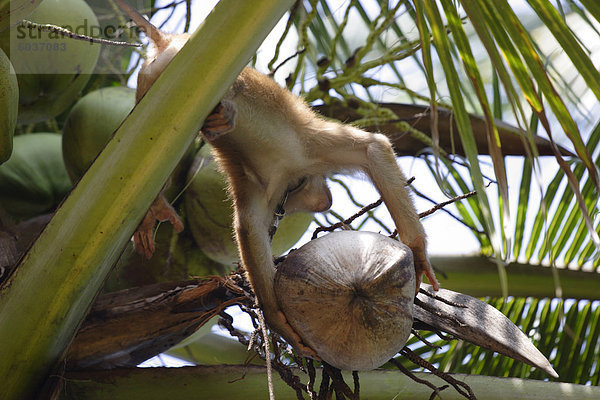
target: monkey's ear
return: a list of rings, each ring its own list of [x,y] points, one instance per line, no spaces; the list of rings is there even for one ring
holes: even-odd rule
[[[206,140],[210,143],[222,135],[230,132],[235,129],[235,123],[237,112],[235,105],[230,101],[226,100],[222,100],[213,110],[205,120],[201,130]]]

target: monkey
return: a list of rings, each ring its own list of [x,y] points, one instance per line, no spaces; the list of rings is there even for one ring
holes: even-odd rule
[[[172,34],[166,33],[157,28],[128,3],[123,0],[115,0],[116,4],[131,18],[138,28],[147,35],[152,45],[148,49],[144,62],[138,74],[136,92],[136,104],[138,103],[170,61],[180,50],[189,38],[190,34]],[[180,232],[184,229],[182,221],[177,213],[167,200],[164,194],[165,189],[170,185],[168,181],[150,207],[134,234],[134,247],[138,253],[144,255],[149,259],[155,251],[153,235],[153,230],[156,221],[162,222],[169,221],[173,226],[176,232]]]
[[[287,213],[298,211],[323,212],[331,207],[332,197],[326,181],[331,174],[362,171],[368,176],[382,197],[397,229],[400,240],[412,249],[416,279],[416,295],[424,274],[436,290],[440,287],[426,255],[426,236],[406,185],[406,179],[398,164],[391,144],[385,135],[367,132],[353,126],[326,119],[312,111],[304,101],[279,85],[269,77],[247,66],[242,72],[221,101],[206,119],[201,131],[204,140],[211,144],[217,163],[228,179],[230,195],[234,205],[234,231],[242,264],[270,329],[278,333],[301,355],[318,358],[314,351],[305,345],[290,325],[279,308],[273,287],[275,272],[270,236],[279,206]],[[140,71],[136,99],[140,99],[187,40],[189,35],[165,34],[122,0],[114,0],[149,37],[153,46]],[[170,220],[178,230],[182,225],[175,211],[168,204],[161,193],[155,201],[134,237],[137,247],[148,255],[153,252],[152,229],[154,218]]]

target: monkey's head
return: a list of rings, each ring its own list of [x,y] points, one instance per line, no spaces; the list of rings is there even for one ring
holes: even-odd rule
[[[332,196],[324,176],[309,176],[302,179],[300,183],[289,192],[287,201],[284,206],[286,213],[292,213],[297,211],[318,212],[322,212],[328,210],[332,204]]]

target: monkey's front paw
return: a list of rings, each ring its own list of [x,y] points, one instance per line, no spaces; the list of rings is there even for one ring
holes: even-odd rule
[[[427,277],[430,283],[435,291],[439,290],[439,284],[427,257],[425,249],[425,243],[423,238],[419,238],[409,245],[413,253],[414,264],[416,276],[416,282],[415,295],[418,294],[423,274]]]
[[[440,287],[432,268],[429,262],[425,258],[425,261],[417,263],[416,258],[415,260],[416,284],[415,295],[418,294],[422,280],[422,276],[425,275],[428,279],[434,290],[434,291],[438,291]]]
[[[134,244],[135,249],[137,253],[144,256],[148,259],[150,259],[154,253],[155,249],[153,234],[153,230],[155,219],[150,216],[150,211],[144,218],[143,222],[137,229],[133,236]]]
[[[236,109],[232,102],[224,100],[218,104],[212,112],[206,119],[201,129],[204,136],[209,143],[220,136],[233,130],[235,126]]]
[[[155,247],[153,233],[154,226],[156,221],[161,222],[170,221],[177,233],[183,231],[183,224],[177,213],[173,208],[166,200],[163,195],[159,195],[155,200],[146,214],[140,225],[137,229],[133,236],[134,244],[137,253],[144,256],[149,260],[155,251]]]
[[[300,356],[304,357],[308,357],[318,361],[321,361],[320,357],[317,354],[312,348],[308,346],[303,343],[301,338],[296,332],[293,328],[288,322],[282,311],[278,311],[277,316],[277,332],[288,342]]]

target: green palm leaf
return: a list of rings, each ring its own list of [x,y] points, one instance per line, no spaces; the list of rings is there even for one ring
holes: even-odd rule
[[[479,240],[484,254],[508,257],[506,261],[524,259],[533,267],[544,263],[569,265],[580,270],[584,264],[598,266],[597,244],[589,229],[599,227],[590,217],[597,213],[597,184],[591,154],[597,154],[598,127],[588,135],[582,134],[569,110],[579,108],[582,94],[557,73],[562,69],[542,53],[519,18],[505,1],[493,2],[462,0],[460,9],[454,3],[442,1],[443,10],[434,2],[416,0],[400,10],[386,32],[393,31],[399,41],[409,42],[415,38],[402,33],[411,31],[406,21],[419,28],[422,54],[409,57],[418,64],[417,71],[429,85],[427,90],[419,92],[408,90],[401,94],[417,102],[428,101],[435,107],[434,96],[450,96],[460,131],[440,133],[456,135],[465,147],[465,159],[422,156],[444,193],[452,196],[476,189],[481,193],[485,192],[477,151],[469,142],[469,124],[462,117],[469,106],[487,116],[503,115],[528,130],[531,136],[523,152],[524,157],[519,186],[509,194],[503,157],[492,151],[493,179],[499,185],[499,202],[505,206],[510,203],[509,196],[516,197],[516,207],[512,216],[505,211],[495,215],[486,200],[469,199],[455,206],[462,222],[471,227]],[[509,299],[505,304],[498,300],[490,300],[533,337],[544,354],[549,355],[564,382],[597,383],[599,372],[591,367],[598,356],[598,305],[590,300],[566,301],[522,297]],[[465,343],[438,341],[442,348],[434,351],[414,340],[413,348],[447,371],[544,379],[543,374],[521,364]],[[570,63],[576,67],[591,92],[597,97],[598,73],[580,39],[565,22],[565,7],[554,8],[550,3],[532,0],[530,4],[539,16],[532,26],[545,26],[563,48]],[[549,121],[561,126],[581,159],[562,164],[548,184],[540,188],[539,178],[548,161],[538,159],[533,137],[539,127],[557,136]],[[344,12],[344,18],[333,32],[319,31],[324,37],[341,43],[350,9],[354,8],[372,32],[391,7],[381,2],[382,16],[366,11],[367,2],[352,2]],[[343,75],[347,82],[360,82],[365,71],[356,76],[351,68],[334,62],[318,70],[316,78],[327,76],[330,82]],[[327,103],[333,94],[348,102],[348,92],[333,84],[326,92],[308,89],[310,101],[320,98]],[[384,40],[370,42],[366,39],[361,53],[385,54]],[[402,60],[392,62],[395,80],[404,84],[407,80],[403,75]],[[553,269],[553,285],[560,295],[560,271]],[[581,2],[592,15],[599,16],[595,2]],[[330,52],[321,39],[315,43],[316,54]],[[488,136],[490,143],[500,145],[492,124]],[[490,103],[486,86],[494,82],[494,101]],[[478,40],[485,50],[474,55],[470,50]],[[495,231],[503,236],[503,247],[493,240]],[[467,277],[473,286],[477,286],[477,272]],[[441,74],[440,63],[444,73],[444,83],[431,77]],[[581,18],[579,22],[593,27],[589,19]],[[321,18],[335,18],[329,10]],[[575,11],[585,16],[582,10],[569,3]],[[491,75],[484,65],[493,67]],[[376,93],[370,85],[368,94]],[[533,194],[540,191],[541,199]]]

